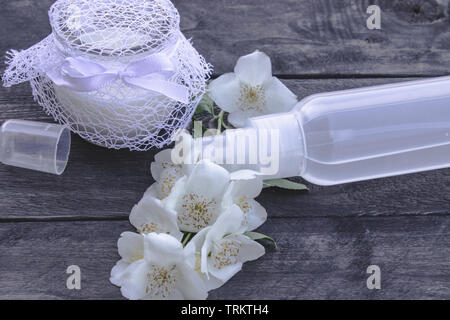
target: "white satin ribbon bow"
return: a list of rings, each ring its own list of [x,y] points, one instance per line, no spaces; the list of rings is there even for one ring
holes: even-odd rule
[[[65,59],[61,67],[47,71],[46,74],[56,85],[70,88],[75,91],[84,92],[99,90],[107,84],[120,79],[129,86],[136,87],[164,95],[170,98],[183,103],[188,103],[189,95],[187,87],[167,80],[176,73],[174,67],[169,57],[162,53],[158,53],[137,61],[132,62],[122,71],[109,70],[101,65],[81,57],[69,57]]]

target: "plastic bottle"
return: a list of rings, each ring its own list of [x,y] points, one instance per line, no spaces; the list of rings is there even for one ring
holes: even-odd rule
[[[231,141],[235,160],[239,152],[245,152],[248,161],[250,149],[256,145],[247,141],[243,146],[242,137],[255,132],[258,138],[258,149],[265,145],[261,141],[261,131],[279,130],[279,138],[265,139],[271,158],[278,156],[279,169],[267,178],[281,178],[299,176],[312,183],[319,185],[333,185],[436,169],[450,167],[450,77],[437,78],[319,94],[308,97],[298,103],[291,112],[266,116],[250,119],[247,128],[226,131],[226,135],[204,139],[204,148],[211,144],[218,148],[225,147],[224,163],[229,163],[230,157],[226,153]],[[261,169],[261,162],[254,164],[239,165],[239,168]]]

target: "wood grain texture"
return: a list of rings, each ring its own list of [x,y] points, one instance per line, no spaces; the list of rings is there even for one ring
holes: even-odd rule
[[[266,255],[257,261],[245,264],[243,270],[221,288],[211,293],[210,299],[344,299],[433,298],[437,299],[448,298],[450,294],[450,267],[448,260],[450,253],[450,217],[406,217],[370,218],[363,217],[358,219],[347,218],[293,219],[270,219],[261,230],[278,240],[278,249],[268,246]],[[0,223],[0,299],[121,299],[120,290],[109,283],[109,273],[118,258],[116,242],[121,232],[131,229],[127,222],[105,222]],[[382,271],[382,289],[373,291],[366,288],[367,267],[373,264],[379,265]],[[80,291],[66,289],[66,268],[70,265],[78,265],[81,269],[82,282]]]
[[[156,151],[140,153],[136,152],[107,150],[90,144],[73,135],[73,145],[69,165],[63,176],[59,177],[0,165],[0,220],[9,219],[27,219],[126,218],[134,205],[153,181],[149,171],[150,164]],[[290,217],[350,216],[377,215],[439,214],[450,213],[450,169],[363,182],[332,187],[321,187],[310,185],[311,192],[295,192],[272,189],[265,190],[259,199],[271,216]],[[13,118],[51,121],[32,100],[29,90],[26,84],[8,89],[0,88],[0,121]],[[288,87],[301,98],[314,93],[400,81],[406,79],[379,79],[299,80],[284,80]]]
[[[267,210],[270,218],[260,231],[277,239],[279,250],[270,247],[263,258],[245,265],[244,270],[223,287],[210,294],[211,299],[445,299],[450,298],[450,169],[441,170],[325,188],[309,185],[311,192],[295,192],[272,189],[264,190],[258,200]],[[314,93],[401,81],[417,76],[432,76],[450,73],[450,12],[448,0],[294,0],[263,1],[259,0],[173,0],[180,12],[182,30],[189,37],[193,37],[195,46],[215,68],[216,75],[231,71],[238,57],[259,48],[271,56],[274,71],[301,98]],[[101,149],[73,136],[71,159],[65,175],[58,177],[0,165],[0,299],[121,299],[120,290],[108,282],[110,270],[118,258],[116,243],[121,233],[132,228],[126,220],[130,210],[152,182],[149,166],[156,151],[141,153]],[[55,0],[0,0],[0,55],[9,48],[24,49],[38,42],[51,32],[46,11]],[[52,121],[32,99],[29,85],[24,84],[7,89],[0,87],[0,122],[13,118],[44,121]],[[82,291],[69,291],[66,287],[66,267],[74,263],[82,268]],[[382,30],[371,31],[366,28],[366,9],[369,4],[380,4],[382,11]],[[375,263],[382,268],[382,290],[372,291],[366,288],[366,267]]]
[[[271,1],[249,0],[216,0],[212,1],[198,0],[174,0],[181,16],[181,27],[187,37],[192,37],[197,48],[215,68],[215,74],[231,71],[237,58],[256,49],[263,50],[273,58],[275,74],[328,76],[336,75],[441,75],[450,73],[450,18],[447,0],[381,0],[377,1],[359,0],[285,0]],[[0,42],[1,53],[11,48],[24,49],[39,41],[51,32],[46,12],[54,0],[0,0],[2,11]],[[366,20],[369,16],[366,12],[368,6],[374,3],[380,5],[382,12],[382,30],[367,30]]]
[[[324,75],[373,75],[377,74],[390,75],[442,75],[450,72],[449,40],[450,36],[449,12],[444,3],[433,0],[388,0],[384,1],[350,0],[303,0],[261,1],[257,0],[205,1],[180,1],[175,1],[183,17],[182,25],[185,32],[193,37],[198,48],[215,66],[215,73],[228,72],[234,65],[236,58],[257,49],[264,51],[273,57],[275,73],[279,74]],[[380,5],[382,12],[382,30],[367,30],[366,20],[369,16],[366,12],[369,5],[374,3]]]

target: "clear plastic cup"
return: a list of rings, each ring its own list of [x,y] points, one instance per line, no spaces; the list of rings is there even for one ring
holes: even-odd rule
[[[71,141],[71,135],[70,130],[66,127],[61,125],[20,120],[8,120],[1,126],[0,133],[0,160],[3,164],[59,175],[63,173],[66,167],[69,157]]]

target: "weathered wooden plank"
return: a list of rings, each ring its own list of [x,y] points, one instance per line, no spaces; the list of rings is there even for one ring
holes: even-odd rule
[[[448,257],[449,253],[450,173],[449,169],[424,173],[326,188],[312,186],[308,194],[273,189],[265,190],[259,200],[267,209],[271,218],[260,231],[278,239],[279,251],[270,250],[263,259],[246,265],[245,270],[210,297],[219,299],[368,298],[450,298]],[[399,75],[441,75],[450,71],[450,20],[447,0],[376,1],[290,0],[271,1],[243,0],[216,1],[194,0],[188,1],[174,0],[182,15],[182,28],[188,37],[193,37],[196,46],[215,67],[216,75],[232,70],[237,57],[259,48],[272,56],[274,72],[287,78],[304,77]],[[122,231],[132,229],[126,221],[44,222],[13,222],[21,220],[87,219],[91,220],[126,219],[130,209],[152,181],[148,168],[154,152],[135,153],[100,149],[75,137],[69,168],[61,178],[0,165],[0,220],[8,223],[0,223],[0,298],[43,299],[78,298],[121,298],[119,290],[108,282],[109,273],[117,258],[116,241]],[[46,12],[53,0],[0,0],[2,9],[0,51],[25,48],[44,38],[50,31]],[[27,86],[23,85],[9,89],[0,89],[0,121],[12,118],[51,121],[32,100]],[[315,80],[286,80],[287,85],[302,98],[312,93],[397,81],[402,79],[319,79]],[[365,10],[370,3],[378,3],[382,9],[382,31],[370,31],[365,28]],[[79,264],[83,273],[83,290],[74,292],[66,289],[66,266]],[[366,290],[366,267],[377,263],[382,269],[382,291]]]
[[[400,299],[430,298],[450,299],[450,266],[447,259],[450,254],[450,217],[404,217],[371,218],[270,219],[261,230],[278,241],[278,251],[269,246],[266,255],[259,260],[245,265],[244,270],[223,287],[211,293],[210,298],[221,299]],[[131,229],[127,222],[96,222],[8,223],[0,223],[0,299],[67,299],[112,299],[121,298],[119,290],[108,282],[110,270],[118,258],[116,242],[121,232]],[[79,265],[82,273],[82,290],[72,292],[66,288],[66,268],[70,265]],[[367,267],[373,264],[380,266],[382,278],[382,289],[373,291],[366,288]]]
[[[0,219],[73,218],[81,217],[100,218],[127,217],[131,208],[140,198],[145,190],[153,181],[149,172],[149,165],[156,151],[144,153],[108,150],[94,146],[73,135],[71,159],[66,172],[60,177],[0,165]],[[331,187],[323,187],[311,186],[311,192],[295,192],[273,189],[265,190],[259,200],[267,209],[271,216],[314,216],[384,215],[429,214],[441,214],[450,213],[450,169]],[[29,89],[25,84],[8,89],[0,88],[0,121],[12,118],[51,121],[32,100]],[[301,98],[313,93],[341,89],[399,81],[403,79],[355,79],[319,80],[285,80],[286,84]]]
[[[450,72],[450,20],[447,0],[381,0],[377,1],[361,0],[283,0],[275,1],[241,0],[217,1],[195,0],[187,1],[175,0],[174,3],[180,11],[182,29],[188,37],[193,37],[196,47],[215,67],[216,74],[231,71],[238,57],[257,49],[267,52],[273,58],[275,74],[324,75],[380,75],[442,75]],[[42,39],[51,32],[46,12],[54,0],[1,0],[2,16],[0,27],[3,31],[0,35],[0,52],[11,48],[24,49]],[[382,12],[382,30],[370,30],[366,27],[367,7],[373,3],[380,5]]]

